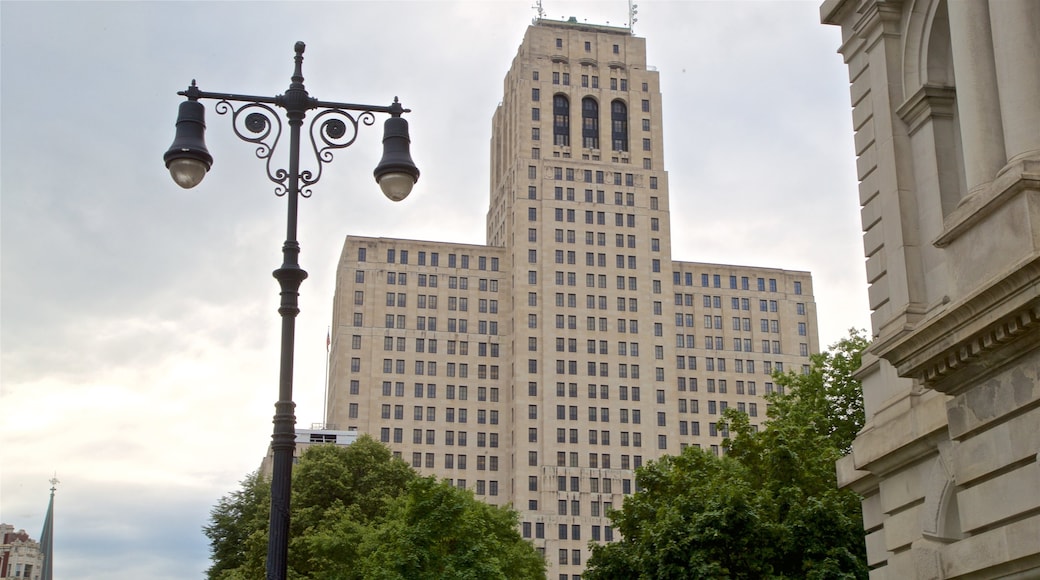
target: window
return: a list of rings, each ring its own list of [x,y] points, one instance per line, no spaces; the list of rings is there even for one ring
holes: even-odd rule
[[[531,109],[531,120],[534,121],[539,121],[540,119],[540,109],[536,107],[535,107]]]
[[[553,144],[557,146],[569,146],[569,102],[566,96],[558,94],[554,96],[553,103]]]
[[[611,104],[612,151],[628,151],[628,134],[627,107],[621,100],[615,100]]]
[[[599,117],[598,104],[593,98],[589,97],[582,98],[582,130],[583,148],[595,149],[599,149],[599,130],[598,121]]]

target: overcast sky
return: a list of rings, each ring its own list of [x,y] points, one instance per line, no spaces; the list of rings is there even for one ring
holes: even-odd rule
[[[208,565],[208,547],[201,531],[212,505],[258,464],[266,449],[277,388],[278,328],[277,285],[269,273],[280,264],[286,210],[252,150],[208,104],[207,144],[216,161],[201,186],[184,191],[171,182],[161,158],[173,138],[179,91],[196,78],[202,90],[274,96],[289,84],[295,40],[308,42],[304,71],[310,95],[326,100],[388,105],[396,94],[411,112],[412,153],[423,174],[410,199],[394,205],[382,196],[370,173],[380,157],[381,124],[365,129],[352,149],[340,151],[300,210],[301,265],[311,274],[303,286],[298,323],[295,396],[299,426],[320,421],[335,264],[347,234],[473,243],[484,243],[491,116],[501,97],[502,79],[533,16],[532,0],[302,3],[117,2],[0,2],[2,205],[2,400],[0,404],[0,519],[39,536],[53,472],[61,480],[56,497],[56,577],[86,579],[197,578]],[[674,259],[811,270],[824,346],[868,323],[846,67],[837,53],[839,30],[819,24],[818,2],[714,2],[641,0],[635,31],[647,39],[648,62],[661,73],[665,126],[665,166],[670,176]],[[544,1],[546,16],[622,26],[628,21],[626,1]]]

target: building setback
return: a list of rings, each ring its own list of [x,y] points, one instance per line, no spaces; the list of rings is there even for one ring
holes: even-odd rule
[[[718,452],[723,438],[715,423],[728,406],[747,412],[755,425],[765,419],[764,395],[774,389],[771,372],[808,370],[809,354],[819,350],[812,282],[809,272],[673,261],[667,173],[663,166],[663,126],[659,74],[646,64],[645,41],[624,28],[582,24],[539,20],[529,27],[504,82],[504,97],[493,118],[487,246],[348,236],[338,267],[333,319],[327,423],[334,428],[370,433],[422,472],[448,479],[494,505],[510,503],[521,512],[521,532],[545,554],[551,578],[579,579],[588,555],[588,543],[616,539],[605,514],[635,490],[634,468],[692,445]]]
[[[1040,578],[1040,273],[1040,4],[1035,0],[827,0],[820,9],[824,22],[842,27],[842,54],[849,68],[869,294],[874,340],[858,373],[863,382],[866,422],[849,455],[838,464],[839,483],[864,495],[863,510],[871,579]]]
[[[355,431],[338,431],[324,428],[318,429],[295,429],[295,446],[293,452],[293,465],[297,463],[299,459],[312,445],[327,444],[332,444],[345,447],[355,442],[359,434]],[[269,444],[265,457],[261,461],[259,470],[260,474],[269,479],[273,476],[274,462],[273,450]]]

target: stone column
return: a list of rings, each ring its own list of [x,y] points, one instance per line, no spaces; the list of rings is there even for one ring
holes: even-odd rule
[[[990,17],[987,0],[959,0],[948,2],[950,30],[956,85],[956,96],[964,161],[967,194],[990,182],[1005,164],[1006,160],[990,23]]]
[[[1040,158],[1040,3],[1035,0],[996,0],[990,2],[990,12],[996,71],[1007,160],[1009,164],[1025,158]]]

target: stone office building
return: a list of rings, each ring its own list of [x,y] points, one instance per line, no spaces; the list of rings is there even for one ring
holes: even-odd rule
[[[605,514],[635,490],[633,470],[644,462],[694,445],[717,452],[723,437],[715,422],[728,406],[747,412],[756,425],[765,418],[764,395],[774,389],[771,372],[808,369],[809,355],[819,350],[812,282],[809,272],[676,261],[672,257],[667,171],[663,167],[662,111],[658,73],[646,63],[645,41],[624,28],[539,20],[529,28],[504,82],[504,96],[492,120],[490,205],[487,217],[487,246],[348,236],[339,265],[334,309],[327,422],[340,429],[356,430],[381,440],[421,472],[445,478],[494,504],[512,503],[521,513],[521,533],[545,553],[551,578],[578,579],[588,556],[588,542],[606,542],[616,538]]]
[[[827,0],[820,11],[824,22],[842,27],[841,53],[849,69],[874,341],[859,373],[863,381],[867,421],[849,456],[838,464],[840,483],[865,495],[863,509],[871,578],[1040,578],[1040,306],[1040,1],[1026,0]]]

